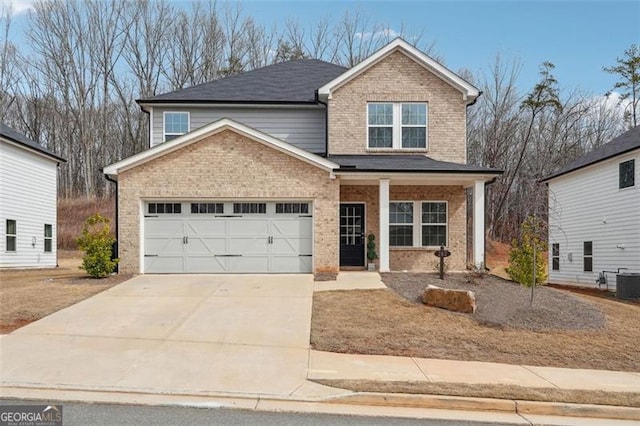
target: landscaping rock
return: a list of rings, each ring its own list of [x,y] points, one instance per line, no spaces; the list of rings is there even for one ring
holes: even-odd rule
[[[474,292],[470,291],[446,289],[431,285],[428,285],[423,294],[423,303],[427,305],[441,308],[457,312],[468,313],[474,313],[476,310],[476,300]]]

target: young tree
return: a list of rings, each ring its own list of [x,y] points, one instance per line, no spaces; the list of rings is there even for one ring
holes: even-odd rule
[[[619,102],[630,99],[629,110],[624,112],[630,120],[632,128],[637,126],[638,107],[640,102],[640,47],[633,43],[630,48],[624,51],[624,58],[616,58],[617,65],[610,67],[603,67],[604,71],[611,74],[616,74],[620,77],[619,81],[615,83],[613,89],[623,89]]]
[[[82,263],[80,268],[86,271],[91,277],[98,278],[104,278],[113,272],[118,262],[118,259],[111,259],[112,249],[112,245],[116,241],[111,232],[108,218],[97,213],[87,218],[83,227],[81,236],[76,240],[78,247],[85,252]]]
[[[520,238],[512,240],[512,248],[509,254],[510,265],[507,269],[507,272],[512,279],[524,286],[532,289],[531,298],[531,303],[533,303],[533,289],[538,285],[542,284],[547,278],[547,263],[546,254],[547,246],[544,229],[544,222],[534,216],[530,216],[521,224],[521,233]]]

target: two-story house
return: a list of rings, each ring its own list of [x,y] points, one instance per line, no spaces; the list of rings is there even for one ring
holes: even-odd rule
[[[601,286],[600,275],[607,279],[609,289],[615,285],[617,271],[632,273],[640,273],[640,168],[640,125],[570,163],[545,179],[549,192],[549,283],[574,284],[593,287]]]
[[[450,270],[464,270],[468,263],[484,264],[484,187],[501,172],[466,164],[466,110],[480,94],[477,88],[399,38],[351,69],[316,60],[304,59],[280,63],[208,83],[137,101],[150,118],[150,149],[103,169],[108,178],[117,181],[120,271],[135,273],[277,273],[300,272],[335,275],[342,267],[364,267],[368,234],[375,236],[379,270],[433,270],[437,260],[433,253],[443,243],[453,253],[448,259]],[[473,188],[473,259],[467,259],[466,188]]]
[[[57,174],[59,164],[65,162],[63,158],[44,148],[34,141],[4,124],[0,122],[0,236],[0,268],[51,268],[57,266]]]

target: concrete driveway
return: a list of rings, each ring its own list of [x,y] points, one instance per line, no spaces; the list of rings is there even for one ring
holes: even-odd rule
[[[61,388],[196,394],[227,393],[273,395],[293,395],[298,389],[305,389],[307,393],[327,393],[325,388],[306,381],[309,353],[309,342],[313,284],[312,275],[144,275],[132,279],[111,289],[4,336],[0,340],[1,378],[3,386],[36,386]]]

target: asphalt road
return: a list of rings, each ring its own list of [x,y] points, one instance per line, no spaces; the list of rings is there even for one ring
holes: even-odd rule
[[[50,401],[51,404],[63,404],[63,426],[89,425],[116,426],[197,425],[250,425],[271,426],[360,425],[374,426],[379,425],[396,425],[400,426],[411,425],[436,426],[478,426],[494,424],[490,423],[413,419],[315,414],[279,413],[229,409],[122,405],[75,403],[55,402]],[[0,400],[0,405],[43,404],[48,404],[42,401],[32,401]]]

